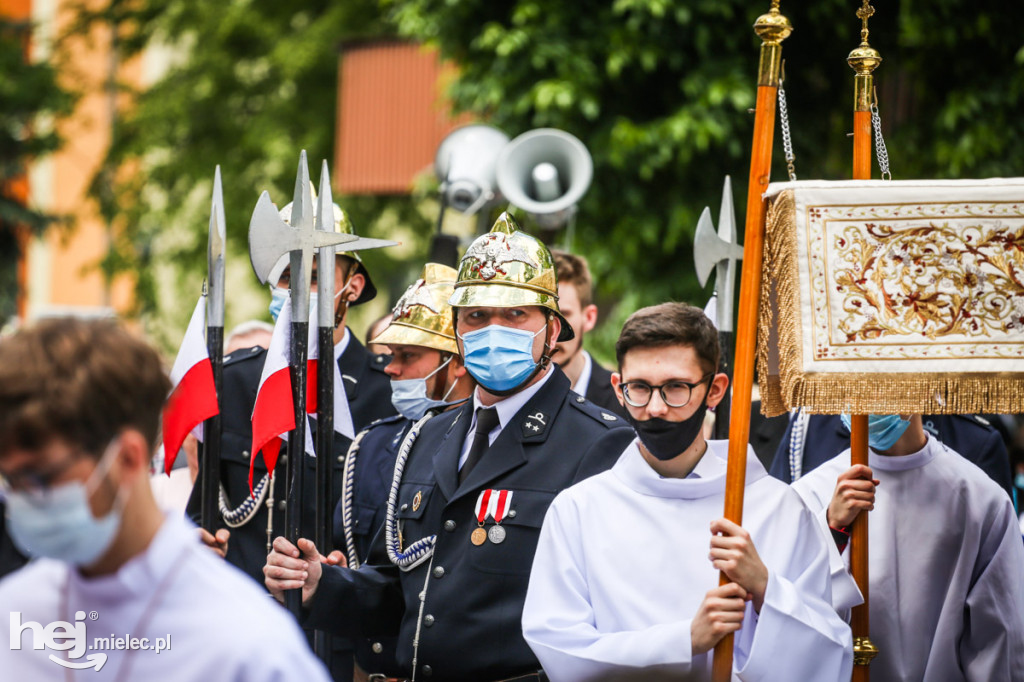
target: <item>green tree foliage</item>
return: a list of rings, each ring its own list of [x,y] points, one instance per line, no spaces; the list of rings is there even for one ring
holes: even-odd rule
[[[94,188],[119,237],[108,267],[137,271],[143,307],[158,307],[155,253],[172,258],[191,287],[204,267],[205,228],[213,166],[222,163],[233,261],[244,261],[246,224],[258,190],[267,188],[278,202],[291,194],[298,148],[306,148],[312,161],[332,157],[338,44],[341,40],[390,32],[435,45],[461,68],[449,91],[456,106],[515,135],[542,125],[564,129],[582,138],[595,159],[594,183],[580,205],[574,248],[590,258],[604,311],[621,301],[609,324],[592,339],[606,357],[622,316],[641,305],[668,299],[705,301],[693,272],[692,239],[697,217],[706,204],[717,212],[723,176],[732,174],[739,218],[744,208],[759,42],[750,27],[769,0],[378,0],[317,1],[200,3],[184,0],[114,0],[100,13],[84,17],[117,25],[120,48],[128,55],[159,42],[173,46],[179,55],[166,75],[140,95],[118,125],[111,155]],[[1020,175],[1024,150],[1024,52],[1019,8],[997,0],[877,3],[870,38],[885,60],[875,75],[894,178]],[[852,73],[844,60],[860,40],[857,0],[785,1],[782,8],[796,28],[784,45],[789,101],[799,177],[842,179],[850,174]],[[370,220],[416,228],[420,237],[399,256],[411,260],[401,276],[383,253],[368,253],[369,264],[398,290],[423,257],[429,225],[414,203],[428,191],[421,189],[411,200],[343,198],[360,232],[374,233]],[[773,178],[786,178],[778,134]],[[187,312],[187,304],[176,311],[179,334]]]
[[[501,3],[483,0],[383,0],[401,35],[432,43],[462,68],[450,91],[456,108],[478,113],[513,135],[541,125],[562,128],[582,138],[595,159],[595,181],[580,206],[575,249],[589,257],[603,300],[622,300],[615,322],[637,306],[670,299],[705,302],[693,272],[692,238],[700,210],[710,204],[716,217],[723,175],[732,174],[739,221],[744,211],[759,42],[750,27],[770,3],[730,0],[519,0]],[[875,74],[885,132],[895,178],[1020,175],[1024,148],[1024,36],[1019,29],[1022,11],[1000,1],[880,2],[870,24],[871,42],[886,60]],[[860,41],[856,0],[824,0],[812,3],[782,2],[782,9],[796,28],[784,45],[788,96],[799,177],[842,179],[850,175],[853,79],[845,57]],[[619,324],[609,324],[599,335],[597,346],[607,354]],[[774,180],[786,178],[780,138],[776,133]]]
[[[104,265],[110,274],[126,270],[136,276],[139,311],[149,315],[151,334],[171,347],[180,336],[206,268],[206,233],[214,167],[222,165],[228,236],[228,324],[239,321],[236,302],[239,292],[254,292],[256,282],[247,263],[247,225],[260,191],[267,190],[279,206],[291,200],[300,148],[307,150],[312,181],[317,184],[321,159],[333,160],[339,49],[341,41],[383,32],[373,0],[349,0],[343,3],[324,0],[221,2],[194,2],[190,0],[114,0],[99,12],[82,12],[75,30],[82,33],[93,22],[116,26],[122,59],[157,46],[173,51],[168,70],[155,82],[132,94],[132,104],[117,121],[112,148],[91,189],[118,237]],[[360,234],[366,233],[366,219],[390,205],[402,219],[416,219],[410,203],[364,200],[344,202]],[[266,314],[266,296],[245,314]],[[367,261],[384,269],[386,256],[368,254]],[[164,319],[165,329],[154,323],[154,315]]]
[[[29,162],[57,149],[60,142],[53,125],[55,119],[69,110],[72,100],[71,95],[59,86],[53,65],[41,62],[31,63],[27,58],[31,25],[0,18],[0,149],[0,320],[7,320],[15,314],[17,293],[16,266],[21,248],[15,232],[19,229],[37,233],[58,218],[27,206],[14,190],[15,186],[25,179]]]

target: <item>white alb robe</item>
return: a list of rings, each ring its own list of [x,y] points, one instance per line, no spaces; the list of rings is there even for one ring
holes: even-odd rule
[[[906,456],[885,456],[869,450],[869,464],[878,484],[874,510],[869,513],[869,597],[870,638],[880,652],[870,665],[871,682],[907,681],[1024,680],[1024,548],[1010,498],[982,470],[929,435],[923,450]],[[822,528],[828,531],[825,513],[836,486],[837,477],[851,466],[849,449],[796,481],[793,486],[815,512]],[[863,600],[848,573],[849,547],[840,561],[835,543],[831,543],[832,564],[839,567],[833,579],[835,607],[841,612]]]
[[[89,579],[60,561],[37,559],[0,581],[0,680],[80,680],[90,682],[130,680],[189,682],[281,682],[300,679],[306,682],[328,682],[329,675],[311,651],[294,619],[253,581],[200,544],[195,527],[180,518],[168,516],[147,549],[112,574]],[[82,630],[81,649],[61,636],[53,640],[38,632],[60,620]],[[81,669],[66,668],[50,659],[51,655]],[[99,670],[84,665],[106,656]],[[118,648],[132,645],[131,638],[149,649]],[[157,653],[157,637],[170,646]],[[50,646],[51,642],[70,646],[66,652]]]
[[[709,679],[713,652],[691,656],[691,622],[707,592],[717,587],[719,574],[710,562],[710,522],[723,516],[727,441],[713,441],[692,476],[685,479],[662,478],[643,459],[634,441],[612,469],[564,490],[551,505],[542,528],[523,614],[524,635],[553,682],[613,680]],[[827,548],[809,511],[786,485],[768,476],[752,450],[748,451],[743,520],[770,575],[760,615],[747,603],[743,626],[735,637],[734,680],[849,680],[852,663],[851,632],[831,607]]]

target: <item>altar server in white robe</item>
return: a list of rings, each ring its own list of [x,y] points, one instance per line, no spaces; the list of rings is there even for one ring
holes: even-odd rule
[[[551,505],[542,529],[523,614],[524,634],[552,681],[709,679],[713,646],[728,633],[735,633],[734,680],[849,680],[852,663],[851,629],[832,610],[827,546],[810,513],[789,487],[768,476],[751,449],[748,453],[743,528],[722,518],[728,441],[705,441],[701,428],[706,409],[722,400],[729,378],[716,371],[719,360],[718,332],[698,307],[668,303],[640,310],[627,320],[616,345],[619,370],[611,380],[638,435],[611,470],[564,490]],[[719,570],[733,581],[718,587]]]
[[[926,433],[920,416],[870,415],[869,420],[869,466],[852,466],[849,449],[794,482],[793,487],[816,513],[823,533],[832,535],[833,600],[841,613],[863,601],[849,573],[848,527],[862,510],[870,510],[869,545],[870,639],[880,651],[870,666],[872,682],[1024,680],[1024,548],[1010,498],[982,470]]]
[[[205,682],[210,680],[268,682],[287,680],[327,682],[327,671],[313,655],[294,620],[241,572],[225,563],[199,543],[195,527],[178,515],[165,516],[156,503],[148,476],[162,407],[170,386],[156,351],[112,320],[54,319],[36,324],[0,341],[0,490],[5,498],[7,528],[14,543],[34,561],[0,581],[0,679],[13,681],[82,680]]]

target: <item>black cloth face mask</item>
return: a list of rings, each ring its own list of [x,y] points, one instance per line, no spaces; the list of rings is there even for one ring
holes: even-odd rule
[[[692,445],[703,426],[704,418],[707,410],[706,395],[701,405],[692,416],[682,421],[675,422],[653,417],[643,421],[635,419],[626,409],[626,419],[635,430],[646,449],[658,460],[667,461],[681,454]]]

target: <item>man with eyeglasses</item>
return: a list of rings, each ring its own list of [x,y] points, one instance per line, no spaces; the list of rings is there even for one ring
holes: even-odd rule
[[[149,468],[169,383],[155,350],[111,320],[49,319],[0,340],[0,488],[6,500],[6,525],[15,544],[36,559],[0,582],[0,672],[4,680],[102,679],[115,680],[328,680],[327,672],[307,647],[295,622],[249,579],[201,545],[194,527],[178,514],[165,515],[157,506],[149,481]]]
[[[729,378],[719,372],[718,332],[699,308],[675,302],[641,309],[627,320],[615,347],[619,370],[611,380],[638,436],[610,470],[567,489],[551,504],[541,532],[523,614],[524,635],[553,682],[588,680],[645,680],[703,679],[710,674],[713,647],[727,634],[735,632],[734,671],[744,680],[848,680],[852,665],[851,632],[831,607],[827,546],[811,515],[789,487],[770,477],[748,446],[743,528],[723,518],[728,441],[705,441],[701,427],[705,411],[723,399]],[[718,586],[719,570],[732,582]]]
[[[520,621],[529,572],[545,512],[559,490],[607,468],[633,435],[620,419],[572,392],[568,378],[549,360],[555,343],[573,336],[558,307],[556,275],[547,246],[519,230],[512,217],[502,213],[490,233],[476,238],[462,259],[450,304],[455,310],[454,330],[466,368],[478,386],[465,406],[445,412],[410,430],[397,455],[384,530],[376,536],[365,564],[357,570],[320,564],[318,550],[306,539],[297,546],[277,537],[265,571],[270,592],[301,588],[309,626],[341,633],[398,634],[396,659],[403,674],[422,681],[478,682],[543,679],[538,661],[523,638]]]

